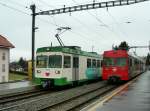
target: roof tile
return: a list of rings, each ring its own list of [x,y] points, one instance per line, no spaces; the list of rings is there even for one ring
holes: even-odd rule
[[[10,48],[14,48],[15,46],[7,40],[4,36],[0,35],[0,47]]]

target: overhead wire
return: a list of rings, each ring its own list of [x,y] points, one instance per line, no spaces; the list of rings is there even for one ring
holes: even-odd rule
[[[83,39],[87,37],[84,36],[83,38],[83,35],[71,30],[67,30],[70,32],[74,34],[82,37]],[[55,8],[55,6],[52,6],[45,2],[41,0],[37,0],[44,5],[49,6]],[[56,23],[56,21],[55,17],[50,15],[51,18],[53,19],[55,26],[60,27],[62,27]],[[66,22],[65,24],[68,26],[69,26]]]
[[[10,0],[6,2],[10,2],[18,6],[23,7],[27,9],[30,9],[30,7],[28,7],[22,4],[15,1]]]
[[[83,26],[84,26],[84,29],[85,27],[88,31],[92,31],[90,30],[96,31],[92,29],[94,28],[90,28],[89,30],[88,26],[77,18],[73,16],[71,16],[73,19]],[[95,34],[99,36],[105,37],[104,36],[104,35],[97,33],[93,33]],[[88,34],[88,36],[89,36],[89,35]]]
[[[8,5],[4,3],[0,2],[0,6],[1,5],[10,9],[21,13],[27,15],[31,15],[21,10]]]
[[[13,7],[5,3],[0,2],[0,6],[1,5],[10,9],[16,11],[20,13],[25,14],[29,16],[30,16],[32,15],[19,9]],[[39,20],[46,23],[49,23],[54,26],[60,27],[61,26],[57,25],[55,20],[54,19],[53,17],[54,23],[52,23],[44,19],[42,19],[38,17]],[[77,35],[82,36],[82,38],[84,38],[84,39],[87,38],[88,40],[91,39],[93,41],[92,39],[85,36],[83,37],[84,36],[81,34],[77,33],[73,31],[69,31]],[[24,5],[22,5],[16,2],[13,2],[16,4],[20,6],[21,7],[28,9],[31,9],[29,8]]]
[[[25,14],[29,16],[30,16],[32,15],[19,9],[13,7],[5,3],[0,2],[0,6],[1,5],[15,11],[19,12],[23,14]],[[46,20],[39,17],[37,17],[37,19],[43,22],[48,23],[49,23],[54,26],[59,26],[56,24]],[[30,8],[26,6],[19,3],[13,1],[12,3],[24,8],[29,9],[27,10],[32,10]],[[36,7],[38,10],[42,11],[42,10]],[[10,2],[9,0],[8,2]],[[1,1],[3,0],[0,0]]]
[[[49,6],[55,8],[57,7],[55,7],[50,5],[44,1],[42,0],[37,0],[44,5]],[[71,32],[80,36],[84,36],[81,34],[77,33],[73,31],[68,30]],[[55,24],[56,24],[55,17],[53,16],[49,16],[52,17]],[[89,39],[87,40],[92,39],[90,40],[95,41],[93,39],[86,37],[83,37]],[[75,17],[74,20],[76,19],[76,21],[78,21],[80,20],[77,20]],[[82,22],[81,24],[83,25]],[[89,36],[88,33],[87,35]],[[67,24],[67,26],[68,26],[68,25]],[[88,30],[89,30],[89,29],[88,28]],[[84,32],[84,34],[85,34],[85,33]]]
[[[122,31],[118,22],[112,14],[107,10],[108,15],[111,17],[114,22],[119,28],[118,28],[123,36],[127,37],[128,35],[126,33]]]
[[[52,7],[55,8],[55,6],[50,5],[46,2],[42,0],[38,0],[40,3],[48,7]],[[50,16],[53,20],[55,26],[60,27],[56,22],[55,17],[51,15]]]
[[[40,2],[44,5],[50,6],[52,6],[42,0],[37,0]],[[70,30],[69,29],[70,32],[77,35],[82,36],[83,39],[83,36],[83,35]],[[52,17],[55,24],[57,25],[56,22],[55,17],[53,16],[49,16]],[[92,39],[85,36],[84,37],[85,38],[87,38],[89,40],[90,39],[93,41]],[[51,7],[56,8],[54,6]],[[67,26],[69,26],[68,23]],[[66,23],[65,22],[65,24],[66,24]],[[87,41],[87,40],[86,40],[86,41]]]
[[[37,0],[44,5],[47,5],[45,6],[50,7],[55,8],[55,6],[51,5],[50,5],[46,2],[43,0]]]
[[[115,32],[106,24],[100,19],[96,16],[92,14],[92,13],[87,10],[88,13],[100,23],[104,25],[102,26],[104,26],[111,32],[115,35],[121,37]],[[71,0],[77,5],[78,5],[78,2],[74,1],[76,0]]]

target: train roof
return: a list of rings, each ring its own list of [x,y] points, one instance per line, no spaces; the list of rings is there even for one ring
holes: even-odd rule
[[[74,54],[80,55],[93,57],[100,58],[101,56],[101,55],[95,52],[88,52],[81,50],[81,47],[77,46],[55,46],[51,47],[52,46],[48,47],[42,47],[37,49],[37,53],[46,52],[61,52],[65,53]]]
[[[145,61],[140,57],[136,55],[133,53],[129,52],[125,50],[110,50],[108,51],[104,51],[103,57],[126,57],[130,56],[131,57],[139,60],[143,62]]]
[[[129,56],[137,59],[143,62],[145,62],[143,58],[139,56],[138,56],[134,53],[128,52]]]
[[[104,51],[104,52],[103,56],[106,57],[127,57],[128,55],[127,51],[125,50],[110,50],[108,51]]]

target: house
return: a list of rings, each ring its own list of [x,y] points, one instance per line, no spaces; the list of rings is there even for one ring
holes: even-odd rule
[[[14,48],[14,45],[9,42],[6,38],[1,35],[0,36],[0,82],[8,82],[9,76],[9,67],[10,53],[10,48]]]

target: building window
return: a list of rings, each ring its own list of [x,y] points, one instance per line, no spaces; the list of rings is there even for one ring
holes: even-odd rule
[[[71,68],[71,57],[69,56],[64,56],[64,68]]]
[[[2,64],[2,72],[5,72],[5,64]]]
[[[5,60],[6,58],[6,54],[4,52],[2,55],[2,60]]]

